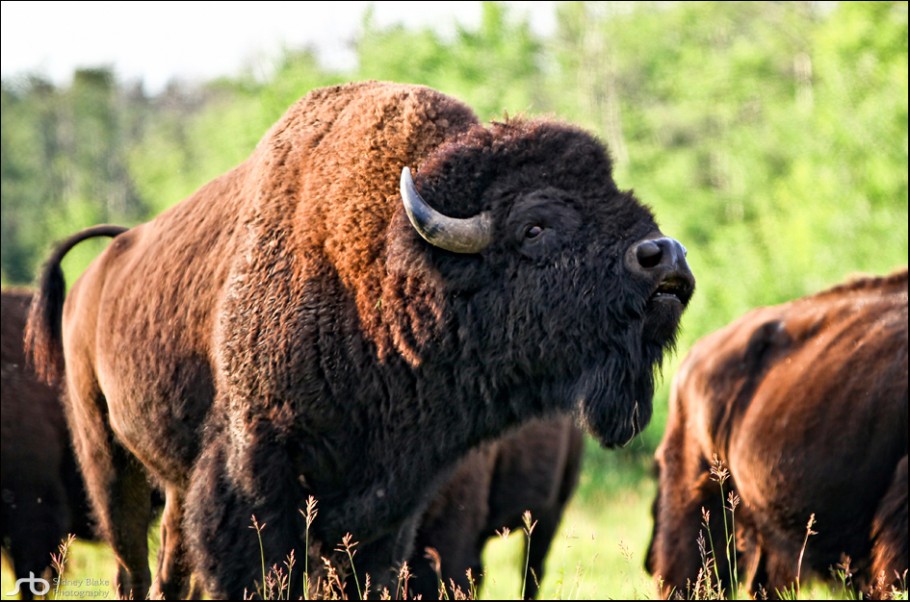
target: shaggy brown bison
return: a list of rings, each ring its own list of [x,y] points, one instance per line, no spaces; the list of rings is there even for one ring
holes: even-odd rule
[[[83,537],[91,537],[88,503],[69,440],[58,389],[41,382],[26,363],[23,342],[24,329],[32,296],[30,292],[15,290],[3,290],[0,296],[0,346],[3,360],[0,364],[1,403],[0,422],[2,449],[0,456],[2,496],[2,546],[9,556],[16,579],[28,578],[30,573],[40,577],[50,565],[51,554],[56,552],[58,544],[70,533]],[[30,599],[33,591],[25,584],[20,590],[23,599]]]
[[[453,583],[467,594],[472,589],[465,572],[470,568],[477,588],[483,581],[481,554],[488,539],[504,528],[519,532],[524,526],[522,514],[530,510],[534,526],[528,553],[525,596],[530,599],[536,597],[539,583],[543,578],[544,562],[564,509],[577,483],[583,448],[583,434],[569,417],[559,419],[535,420],[517,431],[474,450],[459,464],[455,472],[428,506],[418,529],[414,553],[409,563],[414,579],[409,585],[410,594],[427,599],[438,599],[440,580],[446,585],[449,598],[454,600]],[[439,555],[439,567],[424,556],[426,548],[434,548]]]
[[[720,485],[709,473],[715,453],[731,475],[724,487],[742,498],[735,512],[737,546],[745,552],[738,560],[743,582],[753,593],[763,588],[772,596],[793,584],[810,515],[816,515],[801,567],[824,575],[847,554],[858,579],[867,587],[882,578],[886,588],[908,568],[907,498],[908,408],[908,273],[904,271],[887,277],[862,279],[775,307],[760,308],[697,343],[680,368],[673,385],[668,429],[657,452],[659,491],[653,508],[654,530],[647,562],[649,571],[663,581],[663,595],[685,591],[696,579],[701,563],[696,543],[702,521],[701,508],[708,510],[721,583],[729,591],[730,573],[723,547],[725,538]]]
[[[650,419],[654,371],[672,341],[695,284],[680,243],[661,234],[650,211],[613,182],[607,150],[589,134],[562,123],[522,119],[482,126],[464,104],[427,88],[372,82],[316,90],[294,105],[263,139],[248,160],[153,220],[118,236],[73,286],[64,306],[57,258],[49,263],[30,320],[30,343],[37,356],[66,357],[66,380],[78,455],[101,526],[120,562],[119,591],[143,596],[150,584],[142,506],[148,498],[145,469],[165,485],[167,501],[161,530],[164,552],[154,594],[178,595],[184,586],[183,549],[213,596],[238,597],[260,577],[260,546],[249,517],[267,525],[261,539],[266,563],[280,563],[291,550],[306,551],[304,520],[298,511],[311,494],[321,503],[309,550],[314,566],[350,531],[360,543],[356,569],[380,585],[394,582],[393,566],[409,556],[421,511],[456,461],[478,445],[535,417],[573,409],[604,446],[627,443]],[[62,311],[62,336],[54,335]]]

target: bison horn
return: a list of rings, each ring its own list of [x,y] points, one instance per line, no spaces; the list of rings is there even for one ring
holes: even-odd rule
[[[430,244],[452,252],[465,254],[478,253],[488,246],[492,240],[493,221],[488,211],[469,218],[455,218],[447,216],[430,207],[418,193],[408,167],[404,167],[401,174],[400,191],[406,212],[411,223],[418,233]]]

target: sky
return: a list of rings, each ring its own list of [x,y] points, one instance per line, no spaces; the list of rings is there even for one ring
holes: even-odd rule
[[[429,25],[444,33],[454,31],[456,22],[470,27],[480,22],[481,2],[276,2],[272,1],[198,2],[49,2],[5,0],[0,3],[0,55],[3,79],[27,72],[37,72],[60,84],[68,83],[76,67],[112,66],[120,79],[143,81],[146,90],[151,93],[161,90],[170,79],[196,80],[234,74],[243,68],[264,69],[283,47],[315,46],[325,66],[344,70],[353,67],[356,59],[351,46],[365,11],[371,4],[378,25],[401,23],[411,27]],[[533,30],[546,35],[554,27],[554,2],[511,2],[514,12],[529,16]]]

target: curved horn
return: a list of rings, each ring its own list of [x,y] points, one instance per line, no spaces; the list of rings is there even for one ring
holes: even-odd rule
[[[408,167],[404,167],[401,174],[400,191],[406,212],[411,223],[417,232],[430,244],[449,251],[466,254],[479,253],[492,242],[493,221],[488,211],[469,218],[455,218],[447,216],[430,207],[418,193]]]

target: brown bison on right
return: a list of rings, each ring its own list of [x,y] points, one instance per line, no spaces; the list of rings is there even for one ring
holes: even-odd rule
[[[148,487],[146,469],[167,489],[156,594],[181,595],[190,569],[198,571],[211,595],[238,599],[261,578],[259,541],[250,527],[251,514],[269,527],[262,534],[266,564],[280,563],[294,549],[299,560],[307,549],[301,508],[312,494],[321,506],[311,533],[311,568],[350,531],[359,543],[356,570],[371,575],[374,586],[395,585],[395,566],[409,556],[421,513],[453,465],[474,447],[534,418],[574,411],[603,446],[623,445],[636,435],[650,419],[655,369],[672,343],[695,284],[680,243],[661,234],[650,210],[615,185],[608,153],[596,139],[575,127],[543,120],[515,120],[483,126],[465,105],[428,88],[373,82],[316,90],[299,102],[266,134],[249,159],[159,216],[116,237],[73,286],[64,306],[58,258],[47,265],[30,320],[30,342],[39,364],[63,353],[75,446],[102,531],[118,556],[120,594],[143,597],[151,584],[146,541]]]
[[[701,564],[696,542],[702,523],[701,508],[708,509],[722,586],[729,592],[729,570],[723,549],[724,532],[719,484],[708,474],[714,453],[729,470],[730,479],[724,486],[740,495],[741,505],[735,510],[742,582],[755,594],[761,587],[773,596],[793,585],[810,515],[816,518],[801,567],[824,576],[847,555],[860,586],[880,596],[908,569],[908,273],[903,271],[887,277],[863,279],[779,306],[758,309],[697,343],[680,368],[673,385],[668,429],[657,452],[659,491],[654,504],[654,530],[646,568],[663,583],[662,595],[684,594],[695,581]]]

